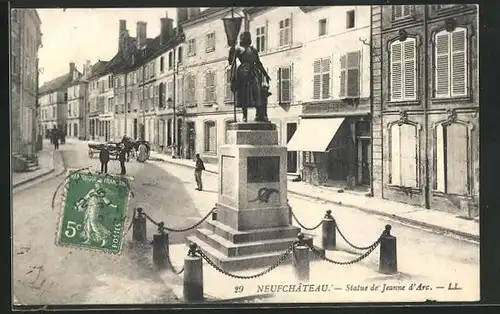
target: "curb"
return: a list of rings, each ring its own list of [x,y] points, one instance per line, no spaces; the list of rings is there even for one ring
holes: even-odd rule
[[[56,170],[52,168],[53,169],[47,169],[49,170],[45,172],[30,178],[28,178],[22,181],[12,185],[12,188],[16,188],[31,182],[48,175],[54,172]]]
[[[392,214],[377,211],[365,208],[333,201],[315,196],[311,196],[303,193],[288,190],[288,194],[296,195],[304,197],[321,201],[343,207],[356,209],[370,214],[386,217],[409,225],[418,227],[422,227],[426,228],[435,233],[442,234],[447,233],[462,237],[466,239],[478,242],[480,241],[480,237],[481,236],[451,229],[433,224],[428,223]],[[195,168],[192,166],[181,163],[177,163],[173,161],[164,159],[160,157],[156,157],[155,159],[165,162],[173,164],[190,168]],[[210,170],[204,170],[207,172],[213,174],[218,175],[218,173],[214,171]]]

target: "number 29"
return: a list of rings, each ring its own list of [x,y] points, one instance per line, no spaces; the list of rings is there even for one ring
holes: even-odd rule
[[[240,285],[239,286],[235,286],[234,289],[234,293],[242,293],[244,289],[244,286]]]

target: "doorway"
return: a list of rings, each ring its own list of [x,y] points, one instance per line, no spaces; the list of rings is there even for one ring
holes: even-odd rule
[[[357,146],[358,154],[357,162],[358,166],[358,183],[365,186],[370,186],[371,182],[370,183],[371,153],[371,143],[370,138],[358,137],[358,148]]]
[[[288,151],[287,154],[287,172],[290,173],[297,173],[298,156],[297,151]],[[297,123],[286,123],[287,145],[289,141],[290,141],[297,129]]]
[[[134,120],[133,118],[133,138],[134,140],[137,139],[137,134],[138,122],[136,117]]]
[[[195,123],[192,121],[190,121],[186,123],[186,127],[188,131],[188,149],[186,158],[189,159],[193,159],[195,154],[195,143],[196,139],[195,132]]]

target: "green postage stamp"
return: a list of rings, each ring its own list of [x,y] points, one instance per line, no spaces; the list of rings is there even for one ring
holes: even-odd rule
[[[62,213],[60,218],[56,242],[59,246],[69,246],[117,254],[121,251],[124,234],[124,228],[129,196],[129,178],[124,176],[87,172],[70,171],[67,181],[67,191],[62,206]]]

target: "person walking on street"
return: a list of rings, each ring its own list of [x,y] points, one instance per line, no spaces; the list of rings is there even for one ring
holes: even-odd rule
[[[54,146],[54,150],[58,150],[59,146],[59,138],[57,130],[54,125],[53,131],[52,129],[51,136],[52,142]]]
[[[120,163],[121,171],[121,175],[126,175],[126,171],[125,164],[127,152],[126,151],[125,146],[124,144],[120,144],[120,149],[118,158]]]
[[[202,171],[206,170],[203,162],[199,154],[197,152],[196,157],[195,173],[195,178],[197,186],[196,190],[201,191],[203,190],[202,175]]]
[[[99,157],[101,165],[101,173],[107,173],[108,171],[108,163],[110,158],[110,154],[108,149],[107,146],[103,146],[103,147],[100,151]]]

